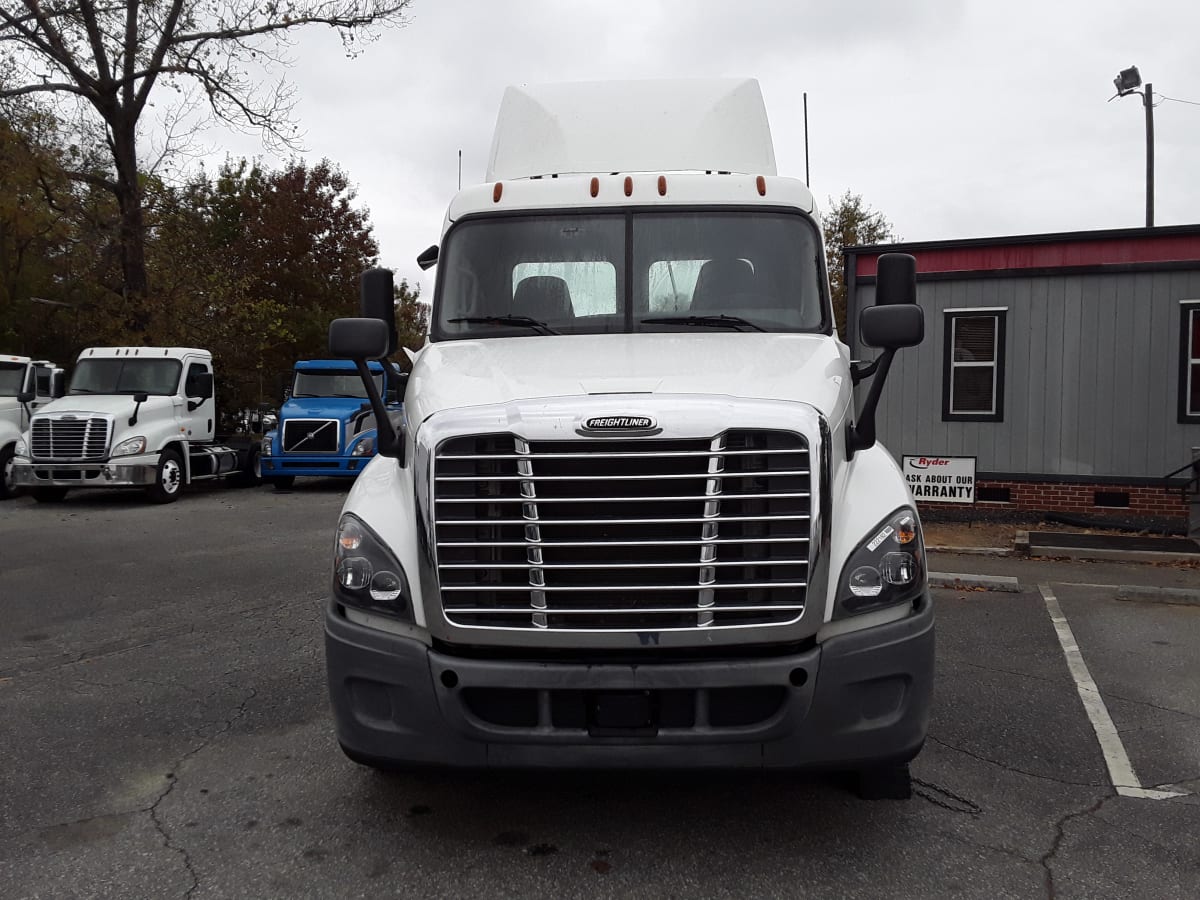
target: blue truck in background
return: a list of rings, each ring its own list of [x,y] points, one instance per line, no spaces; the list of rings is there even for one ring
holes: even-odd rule
[[[278,427],[264,436],[261,456],[263,480],[278,489],[290,488],[297,476],[355,477],[376,453],[376,422],[363,383],[353,362],[345,360],[302,360],[295,364],[288,396],[279,413]],[[381,363],[372,361],[368,365],[390,410],[400,411],[400,372],[387,373]]]

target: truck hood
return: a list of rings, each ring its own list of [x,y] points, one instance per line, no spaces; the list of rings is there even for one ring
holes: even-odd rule
[[[87,394],[78,394],[63,397],[45,404],[35,412],[35,418],[48,413],[72,413],[80,415],[96,415],[131,416],[136,403],[131,395]],[[139,419],[159,411],[173,409],[173,397],[156,395],[150,397],[139,408]]]
[[[409,422],[416,424],[444,409],[499,404],[529,399],[607,394],[641,394],[712,395],[804,402],[830,417],[845,404],[850,388],[844,345],[824,334],[709,333],[534,336],[427,344],[416,358],[407,394]]]
[[[359,412],[369,401],[359,398],[351,398],[308,397],[289,399],[280,410],[280,419],[313,418],[333,418],[346,421]]]

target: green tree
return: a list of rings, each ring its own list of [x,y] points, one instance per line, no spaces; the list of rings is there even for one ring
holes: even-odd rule
[[[262,131],[267,140],[294,147],[295,129],[291,122],[295,91],[284,81],[262,77],[260,69],[288,67],[289,35],[305,25],[326,25],[339,31],[350,56],[360,40],[371,38],[377,26],[404,24],[403,12],[412,0],[130,0],[116,4],[82,0],[0,0],[0,100],[39,95],[78,110],[90,141],[108,147],[110,165],[105,172],[86,167],[71,169],[71,177],[111,193],[119,209],[117,236],[122,292],[127,298],[148,295],[145,200],[139,145],[139,125],[158,84],[184,94],[183,104],[204,105],[215,119]],[[196,104],[190,92],[197,91],[206,103]]]
[[[847,190],[836,202],[830,197],[829,207],[822,217],[826,254],[835,319],[840,334],[846,335],[846,289],[844,265],[844,248],[851,246],[893,242],[900,239],[883,213],[874,210],[858,195]]]
[[[406,279],[402,279],[394,288],[396,302],[395,311],[398,340],[399,347],[417,350],[424,344],[428,330],[430,306],[419,301],[420,293],[420,286],[410,287]],[[407,355],[401,352],[395,360],[406,370],[412,368]]]

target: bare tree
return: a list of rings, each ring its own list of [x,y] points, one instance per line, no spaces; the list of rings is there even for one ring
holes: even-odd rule
[[[407,24],[403,14],[412,0],[123,0],[0,0],[0,99],[43,94],[55,100],[74,101],[90,113],[89,120],[111,153],[111,171],[79,170],[71,176],[111,192],[117,199],[123,292],[127,300],[144,297],[148,289],[145,256],[145,220],[139,170],[138,125],[157,84],[182,89],[199,86],[213,117],[233,125],[260,130],[268,142],[292,147],[296,131],[291,117],[295,90],[284,80],[269,81],[270,70],[289,66],[290,34],[306,25],[325,25],[337,30],[350,57],[383,26]]]
[[[899,237],[883,213],[875,210],[858,195],[847,191],[835,201],[831,197],[828,210],[822,217],[831,292],[837,326],[841,334],[846,334],[846,289],[844,267],[844,247],[898,241]]]

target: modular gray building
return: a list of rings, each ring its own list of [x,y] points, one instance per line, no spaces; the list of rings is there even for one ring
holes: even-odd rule
[[[1192,464],[1200,447],[1200,225],[851,247],[846,250],[847,320],[856,323],[858,311],[873,302],[877,258],[884,252],[906,252],[917,258],[917,301],[925,310],[926,338],[921,346],[898,353],[880,405],[878,436],[896,456],[975,457],[975,503],[980,506],[1147,518],[1185,518],[1197,468]],[[855,359],[874,357],[853,332],[848,338]]]

